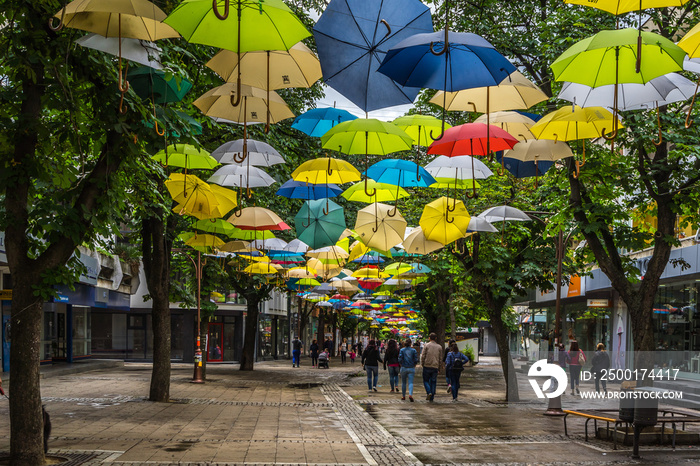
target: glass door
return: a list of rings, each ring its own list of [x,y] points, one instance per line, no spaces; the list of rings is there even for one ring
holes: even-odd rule
[[[207,351],[207,362],[219,362],[223,361],[223,323],[209,323],[208,326]]]

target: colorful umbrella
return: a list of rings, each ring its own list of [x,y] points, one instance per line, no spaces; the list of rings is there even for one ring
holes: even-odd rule
[[[342,207],[331,201],[325,199],[305,201],[295,218],[297,237],[311,248],[316,249],[326,246],[334,245],[346,227],[344,212]]]
[[[99,34],[91,33],[87,35],[79,38],[74,43],[84,47],[96,50],[119,57],[121,47],[121,54],[122,58],[147,66],[154,69],[162,69],[163,67],[160,61],[160,48],[150,41],[123,37],[120,44],[120,39],[115,37],[105,37]]]
[[[516,138],[521,141],[526,141],[531,139],[535,139],[529,128],[535,124],[535,121],[527,116],[515,111],[498,111],[489,114],[485,114],[480,116],[473,121],[477,123],[491,124],[499,127]]]
[[[195,100],[194,105],[204,114],[213,118],[219,118],[231,122],[244,124],[253,123],[267,123],[268,117],[272,124],[294,116],[284,100],[274,91],[268,93],[264,90],[241,84],[239,91],[235,83],[226,83],[210,90]],[[241,105],[233,106],[232,101],[241,95]]]
[[[451,199],[446,197],[442,197],[429,203],[425,206],[419,222],[426,239],[438,242],[445,245],[464,237],[469,224],[470,217],[464,204],[461,200]],[[452,208],[449,204],[451,200],[453,204]]]
[[[288,198],[297,199],[316,200],[326,198],[336,197],[344,191],[337,184],[314,184],[297,181],[291,179],[287,181],[277,190],[276,195],[282,196]]]
[[[417,227],[412,229],[407,235],[402,243],[405,250],[412,254],[419,254],[421,255],[428,254],[442,248],[443,244],[436,241],[428,240],[425,236],[421,227]]]
[[[273,165],[286,163],[283,157],[271,146],[267,143],[251,139],[239,139],[222,144],[210,154],[222,164],[241,164],[245,163],[254,166],[263,166],[268,167]]]
[[[356,220],[355,229],[360,239],[366,246],[382,250],[387,250],[401,243],[403,239],[407,223],[401,214],[397,211],[395,207],[380,203],[373,203],[358,211]]]
[[[385,183],[380,183],[370,178],[367,182],[367,187],[372,190],[373,196],[367,196],[364,187],[364,183],[356,183],[342,193],[342,197],[350,201],[370,203],[376,202],[395,201],[399,199],[409,197],[409,193],[401,187]]]
[[[405,39],[418,33],[430,32],[434,29],[429,8],[417,0],[332,0],[314,27],[314,35],[323,72],[324,81],[366,112],[395,105],[412,103],[418,93],[418,88],[403,88],[387,77],[376,72],[388,49]]]
[[[158,152],[152,157],[155,161],[159,162],[166,166],[171,166],[189,169],[212,169],[220,164],[204,150],[188,144],[173,144]]]
[[[291,127],[313,137],[321,137],[329,130],[336,125],[342,122],[357,119],[357,117],[344,110],[333,108],[314,108],[296,117]]]
[[[290,228],[279,216],[270,210],[260,207],[247,207],[231,216],[228,221],[240,229],[245,230],[286,230]]]
[[[267,187],[277,182],[263,170],[257,167],[252,166],[224,165],[215,172],[207,181],[222,186],[230,186],[250,188]]]
[[[341,184],[361,180],[360,172],[348,162],[343,160],[330,158],[316,158],[303,163],[292,173],[292,180],[315,184],[321,184],[336,183]]]

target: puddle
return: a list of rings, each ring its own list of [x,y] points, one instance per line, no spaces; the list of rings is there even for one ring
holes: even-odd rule
[[[307,389],[316,388],[324,385],[322,384],[324,383],[307,382],[309,383],[290,383],[289,382],[288,387],[292,388],[303,389]]]

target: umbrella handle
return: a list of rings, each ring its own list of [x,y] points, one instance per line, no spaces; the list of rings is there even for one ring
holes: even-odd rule
[[[230,102],[233,107],[236,107],[240,105],[241,99],[241,87],[240,78],[237,82],[237,86],[235,94],[233,92],[230,98]]]
[[[64,27],[64,20],[66,7],[65,3],[64,6],[61,11],[61,16],[57,25],[54,25],[53,21],[54,17],[49,18],[48,22],[48,26],[52,31],[56,32],[60,30]]]
[[[398,214],[397,205],[395,205],[393,209],[389,210],[386,215],[389,217],[394,217]]]
[[[225,1],[224,13],[223,15],[219,13],[218,9],[217,0],[212,0],[212,9],[216,17],[220,20],[225,20],[228,18],[230,9],[230,5],[228,0]]]
[[[380,21],[387,29],[388,30],[384,38],[385,39],[392,34],[392,30],[389,24],[385,19],[381,19]]]
[[[654,140],[652,141],[654,145],[658,147],[659,146],[663,143],[663,139],[661,123],[660,116],[660,110],[657,104],[657,117],[658,133],[659,137],[658,141]]]
[[[525,143],[529,142],[528,141],[527,138],[524,134],[520,133],[517,135],[522,138]],[[556,141],[555,142],[556,144]]]
[[[165,129],[160,130],[158,124],[158,120],[154,118],[155,132],[156,130],[157,135],[162,136],[166,135],[165,134]],[[121,113],[121,109],[120,107],[120,111]]]
[[[367,179],[365,179],[364,188],[364,190],[365,194],[369,197],[374,197],[376,194],[377,190],[374,188],[372,188],[372,193],[368,192],[367,187]]]
[[[331,158],[329,157],[328,163],[327,174],[328,176],[332,176],[333,172],[333,169],[331,167]],[[307,181],[308,183],[308,180]]]
[[[444,137],[445,129],[445,123],[444,119],[445,115],[445,110],[443,106],[443,112],[442,125],[441,132],[438,136],[434,136],[433,131],[431,128],[430,134],[431,140],[432,138],[435,142],[443,138]]]
[[[447,223],[453,224],[455,220],[455,219],[454,215],[451,220],[450,220],[448,211],[447,213],[446,211],[445,215],[445,219]]]
[[[448,212],[454,212],[456,209],[456,203],[457,199],[455,198],[453,198],[453,203],[451,207],[450,207],[449,203],[449,199],[446,206],[447,213]],[[450,223],[452,223],[451,221]]]
[[[693,123],[693,120],[689,118],[693,109],[696,97],[697,91],[698,93],[698,88],[700,85],[700,79],[696,82],[696,87],[695,92],[691,101],[690,107],[689,107],[685,121],[685,128],[687,129],[691,127]]]
[[[419,183],[421,181],[420,166],[417,162],[416,164],[416,179]]]
[[[433,55],[438,56],[442,55],[446,53],[448,48],[448,32],[449,30],[446,23],[444,38],[444,45],[441,51],[437,52],[435,50],[435,42],[433,41],[430,42],[429,47],[430,51]]]
[[[126,114],[128,109],[123,105],[124,103],[124,93],[121,93],[120,101],[118,110],[120,114]]]

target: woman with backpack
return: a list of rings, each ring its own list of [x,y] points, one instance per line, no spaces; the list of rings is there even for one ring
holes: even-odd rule
[[[392,392],[399,392],[398,384],[400,368],[401,366],[398,359],[399,353],[398,345],[396,340],[390,339],[388,343],[384,358],[384,368],[386,371],[388,366],[389,377],[391,389],[389,390]]]
[[[567,363],[569,364],[571,384],[571,395],[580,394],[579,386],[581,369],[587,360],[584,352],[580,349],[577,341],[573,340],[570,345],[570,349],[567,353]]]
[[[407,339],[404,343],[404,347],[400,349],[398,359],[401,366],[400,373],[402,384],[402,400],[406,400],[406,389],[408,383],[409,397],[410,402],[415,402],[412,396],[413,392],[413,383],[415,375],[415,368],[419,361],[419,357],[417,351],[413,348],[411,339]]]
[[[460,352],[456,343],[450,346],[450,351],[447,356],[446,361],[446,368],[449,372],[450,376],[450,384],[454,403],[458,401],[458,393],[460,386],[460,377],[465,365],[470,361],[464,354]]]
[[[379,367],[379,363],[383,362],[378,348],[377,348],[375,340],[370,340],[368,345],[362,354],[362,363],[367,375],[367,382],[370,393],[371,391],[377,392],[377,386]]]

